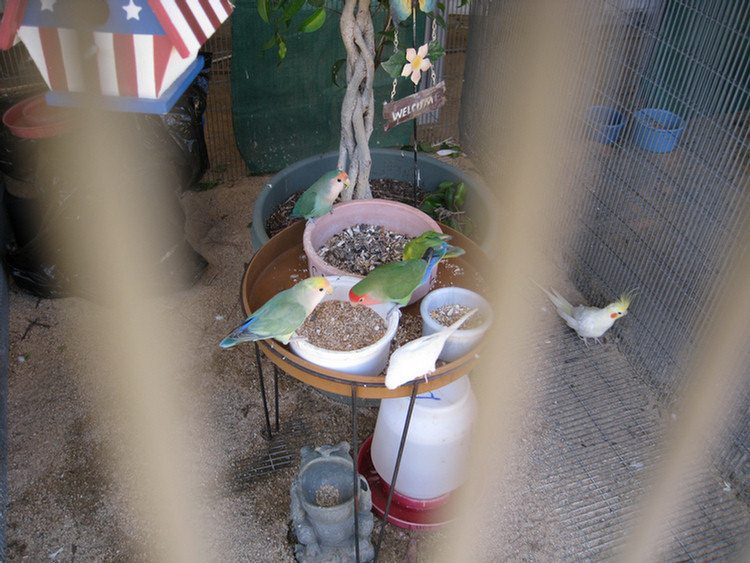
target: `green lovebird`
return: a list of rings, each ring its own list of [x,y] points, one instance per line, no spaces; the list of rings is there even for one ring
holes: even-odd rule
[[[245,341],[252,341],[273,338],[284,344],[288,343],[295,330],[299,328],[325,295],[333,291],[332,287],[328,280],[319,276],[305,279],[294,286],[277,294],[270,299],[220,342],[221,348],[228,348]]]
[[[339,170],[334,170],[324,174],[309,187],[304,192],[295,205],[291,214],[292,218],[303,218],[308,219],[318,217],[330,212],[332,208],[333,203],[339,195],[341,191],[350,185],[349,179],[346,172]]]
[[[407,305],[414,291],[428,279],[432,271],[442,257],[441,253],[436,253],[432,248],[428,248],[422,257],[382,264],[370,271],[367,276],[352,287],[349,293],[350,302],[366,305],[374,305],[386,303],[392,303],[397,306],[403,306]]]
[[[449,245],[448,242],[452,237],[450,235],[430,230],[423,233],[410,241],[404,246],[403,255],[404,260],[421,257],[428,248],[432,248],[437,254],[445,250],[444,258],[450,258],[462,255],[466,252],[460,247]]]

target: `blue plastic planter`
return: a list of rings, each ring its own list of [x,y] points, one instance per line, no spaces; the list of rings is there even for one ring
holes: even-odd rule
[[[441,182],[448,181],[458,182],[463,181],[467,187],[467,195],[464,209],[471,217],[476,229],[476,242],[485,249],[494,249],[497,226],[496,205],[494,196],[481,179],[446,163],[420,153],[418,162],[422,181],[426,191],[434,191]],[[297,191],[304,190],[322,174],[337,167],[338,150],[303,159],[277,173],[261,191],[256,199],[254,206],[251,233],[253,247],[256,251],[269,240],[265,228],[266,221],[275,207]],[[390,178],[400,180],[412,181],[414,177],[414,154],[396,149],[371,149],[372,163],[371,178]]]
[[[587,119],[591,129],[592,138],[597,141],[604,144],[611,144],[616,142],[626,122],[624,115],[616,109],[605,106],[590,106],[587,111]]]
[[[669,111],[660,109],[642,109],[634,114],[635,122],[633,133],[633,140],[637,146],[653,152],[664,153],[672,151],[677,145],[686,125],[685,121],[678,115]]]

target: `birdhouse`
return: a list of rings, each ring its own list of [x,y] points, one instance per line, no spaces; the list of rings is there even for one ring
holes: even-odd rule
[[[46,96],[49,105],[80,106],[98,102],[104,109],[150,113],[166,113],[201,70],[204,61],[198,55],[199,49],[229,16],[233,8],[229,0],[8,0],[0,26],[0,49],[10,49],[18,38],[22,41],[50,89]]]

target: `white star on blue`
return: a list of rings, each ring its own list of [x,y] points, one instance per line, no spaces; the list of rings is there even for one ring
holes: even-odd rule
[[[141,19],[139,15],[142,8],[136,5],[133,0],[130,0],[129,4],[123,7],[123,9],[126,13],[126,19],[129,20],[133,19],[137,20]]]

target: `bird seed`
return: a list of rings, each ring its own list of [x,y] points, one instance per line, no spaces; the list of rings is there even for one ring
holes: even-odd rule
[[[320,348],[337,351],[351,351],[366,347],[376,342],[385,335],[386,329],[383,319],[369,307],[354,304],[344,301],[331,300],[321,302],[296,332],[298,336],[306,338],[311,344]]]
[[[449,326],[469,312],[472,308],[468,306],[460,304],[448,304],[431,311],[430,315],[435,321],[444,326]],[[476,328],[482,325],[484,321],[479,311],[477,311],[460,326],[458,330],[468,330]]]
[[[392,231],[380,225],[357,224],[335,234],[317,251],[319,256],[330,265],[344,271],[358,275],[364,276],[378,265],[401,260],[404,246],[413,237]]]

